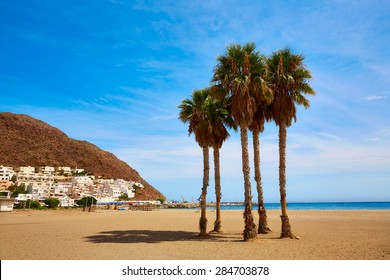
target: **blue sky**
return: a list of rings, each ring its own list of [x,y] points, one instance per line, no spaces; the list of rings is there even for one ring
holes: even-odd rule
[[[261,53],[267,55],[286,46],[305,56],[305,62],[315,78],[310,82],[318,95],[310,98],[310,109],[299,109],[297,122],[288,129],[287,144],[287,201],[390,201],[390,3],[386,1],[142,1],[99,0],[81,1],[0,1],[0,111],[27,114],[44,121],[64,131],[70,137],[91,142],[113,153],[137,170],[149,182],[172,200],[195,200],[199,197],[202,181],[202,154],[193,137],[187,137],[187,126],[178,121],[178,104],[195,90],[208,86],[218,54],[222,54],[229,43],[255,42]],[[224,201],[242,201],[244,197],[239,134],[233,133],[221,150],[222,193]],[[278,181],[278,146],[276,125],[269,123],[261,137],[262,175],[266,202],[279,202]],[[211,175],[208,199],[214,201],[213,180]]]

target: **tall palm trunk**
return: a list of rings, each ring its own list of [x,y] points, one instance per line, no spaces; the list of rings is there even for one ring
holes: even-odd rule
[[[220,232],[221,230],[221,211],[220,207],[221,203],[221,192],[220,171],[220,157],[219,148],[220,147],[216,146],[213,148],[214,164],[215,185],[216,203],[216,219],[214,223],[214,228],[212,232]]]
[[[287,237],[294,238],[296,237],[291,233],[291,228],[287,214],[286,188],[286,138],[287,136],[286,123],[282,121],[279,125],[279,177],[281,210],[282,212],[281,219],[282,225],[281,234],[281,238]]]
[[[258,233],[261,234],[265,234],[271,231],[268,227],[267,215],[264,203],[264,201],[262,183],[260,167],[260,148],[259,131],[253,131],[253,140],[254,156],[254,160],[255,178],[258,196],[258,204],[259,222]]]
[[[241,137],[242,159],[243,172],[244,178],[244,182],[245,208],[243,216],[244,216],[245,226],[243,234],[245,242],[256,237],[257,234],[256,227],[252,213],[252,197],[251,193],[250,172],[249,160],[248,145],[248,136],[246,127],[241,127],[240,129]]]
[[[201,198],[201,215],[199,223],[199,229],[200,231],[199,236],[207,236],[207,228],[206,207],[206,202],[207,188],[209,184],[209,168],[210,170],[209,163],[209,149],[206,145],[203,148],[203,168],[204,166],[203,175],[203,182]]]

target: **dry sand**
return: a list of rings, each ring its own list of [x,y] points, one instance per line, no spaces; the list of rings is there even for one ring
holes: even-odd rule
[[[390,259],[390,211],[288,211],[293,233],[300,237],[300,240],[279,239],[280,229],[279,210],[268,211],[269,226],[274,232],[267,235],[259,235],[255,241],[243,242],[241,234],[244,227],[241,211],[222,211],[222,225],[224,232],[220,234],[214,234],[205,239],[198,239],[197,234],[197,226],[199,218],[199,211],[193,210],[166,210],[154,211],[132,211],[98,210],[94,212],[84,212],[77,210],[33,211],[0,212],[0,229],[1,239],[0,260],[96,260],[100,259],[115,260],[139,260],[143,259],[154,260],[158,259],[169,260],[177,259],[184,260],[200,259],[209,260],[230,259],[303,260],[373,260]],[[215,211],[208,211],[209,229],[211,231],[215,215]]]

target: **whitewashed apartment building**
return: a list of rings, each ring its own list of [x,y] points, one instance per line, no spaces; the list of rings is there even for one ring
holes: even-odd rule
[[[11,181],[12,178],[15,174],[15,170],[14,172],[13,167],[9,167],[3,166],[1,164],[0,169],[0,180],[3,181]]]
[[[12,167],[8,167],[0,165],[0,190],[7,190],[9,186],[13,185],[12,184],[11,179],[12,181],[12,178],[15,174],[15,172]]]
[[[40,187],[51,187],[53,184],[55,179],[53,174],[49,174],[30,172],[21,171],[16,173],[16,181],[17,185],[19,185],[24,184],[27,188],[27,186]]]
[[[50,166],[41,166],[37,168],[37,172],[40,173],[50,175],[54,175],[55,173],[55,168]]]

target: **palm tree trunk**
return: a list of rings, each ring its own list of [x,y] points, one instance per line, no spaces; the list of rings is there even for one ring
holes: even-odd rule
[[[199,235],[200,237],[207,236],[207,228],[206,207],[206,202],[207,188],[209,184],[209,149],[207,146],[203,147],[203,164],[204,168],[203,173],[203,182],[201,198],[201,215],[199,224],[199,228],[200,232]]]
[[[296,238],[291,232],[291,228],[287,214],[286,188],[286,143],[287,131],[285,122],[281,122],[279,125],[279,178],[281,205],[282,214],[281,217],[282,226],[281,233],[281,238],[289,237],[292,238]]]
[[[241,138],[242,158],[243,171],[244,179],[244,188],[245,204],[245,208],[243,216],[244,216],[245,226],[243,234],[245,242],[256,237],[257,235],[256,227],[252,213],[252,197],[251,193],[250,172],[249,160],[248,145],[248,136],[246,127],[240,127]]]
[[[255,178],[258,196],[258,204],[259,222],[258,233],[261,234],[266,234],[271,231],[268,227],[268,224],[266,210],[264,205],[264,201],[262,184],[260,166],[260,147],[259,132],[257,131],[253,131],[253,140],[254,156],[254,160]]]
[[[220,232],[221,230],[221,211],[220,207],[221,201],[221,192],[220,171],[220,159],[219,146],[218,148],[217,146],[213,148],[214,156],[214,166],[215,184],[216,204],[216,219],[214,224],[214,228],[212,232]]]

